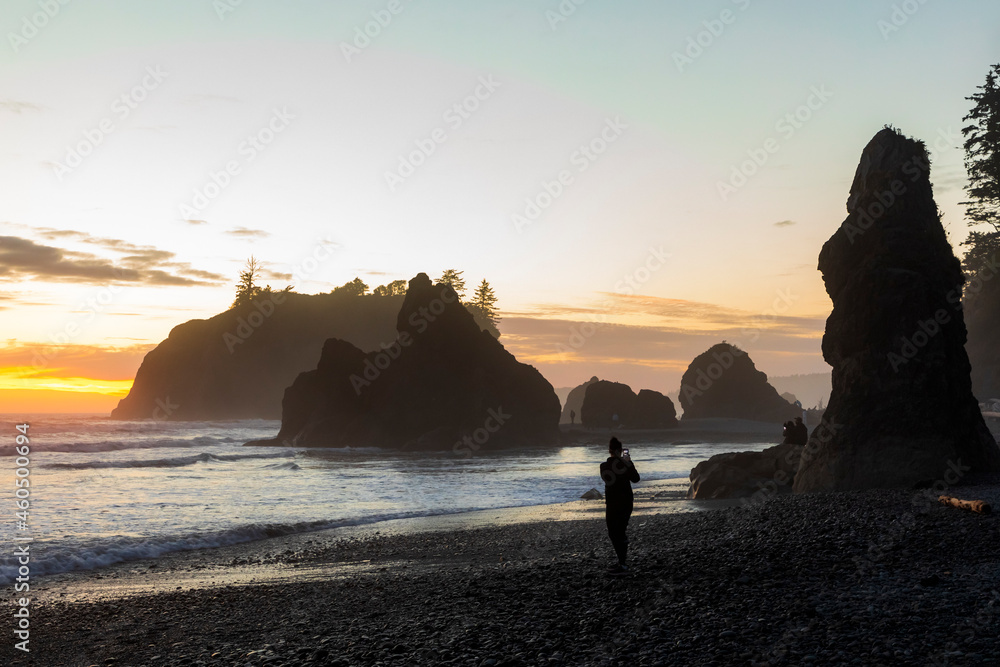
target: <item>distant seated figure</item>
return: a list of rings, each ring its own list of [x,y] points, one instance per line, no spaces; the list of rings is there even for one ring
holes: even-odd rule
[[[796,417],[793,425],[792,426],[792,443],[799,445],[806,445],[809,438],[809,434],[807,426],[803,422],[802,417]]]
[[[788,444],[793,442],[795,425],[793,421],[788,421],[783,424],[783,437],[782,444]]]

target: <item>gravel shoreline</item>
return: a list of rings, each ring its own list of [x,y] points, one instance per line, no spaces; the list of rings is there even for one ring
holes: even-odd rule
[[[658,514],[637,511],[629,528],[635,574],[626,578],[608,578],[603,571],[612,554],[601,516],[430,532],[353,537],[279,554],[259,548],[257,555],[231,567],[263,567],[269,562],[306,571],[326,570],[327,576],[76,601],[44,596],[32,606],[31,656],[15,650],[10,639],[0,648],[0,664],[21,665],[757,665],[843,664],[928,665],[996,664],[1000,607],[1000,519],[941,506],[927,492],[881,490],[823,495],[781,496],[709,512]],[[1000,502],[1000,479],[992,477],[950,491],[956,496]]]

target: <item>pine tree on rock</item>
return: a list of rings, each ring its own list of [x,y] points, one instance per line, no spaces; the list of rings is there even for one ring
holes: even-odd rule
[[[464,301],[466,294],[466,287],[465,280],[461,277],[464,272],[453,269],[449,269],[444,271],[438,282],[439,283],[451,285],[454,290],[460,299]]]
[[[497,298],[493,290],[485,278],[477,288],[473,299],[470,305],[478,309],[486,319],[488,319],[494,326],[498,325],[501,320],[498,316],[498,311],[496,307]]]
[[[262,270],[262,265],[253,255],[246,261],[244,270],[240,272],[240,281],[236,287],[236,295],[231,307],[233,308],[248,304],[259,297],[264,290],[256,283]]]
[[[1000,64],[992,66],[983,86],[978,87],[979,92],[966,99],[975,103],[974,108],[962,119],[973,123],[961,129],[964,137],[965,163],[969,179],[966,191],[970,200],[965,202],[967,215],[972,225],[991,224],[995,233],[1000,233],[1000,84]]]

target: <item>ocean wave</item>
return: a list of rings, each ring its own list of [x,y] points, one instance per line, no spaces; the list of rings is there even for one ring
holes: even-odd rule
[[[300,466],[293,462],[290,461],[288,462],[266,465],[262,467],[267,469],[286,470],[301,470]]]
[[[157,558],[169,553],[207,548],[221,547],[270,538],[354,525],[360,525],[395,519],[418,516],[413,512],[378,515],[357,519],[319,520],[284,524],[278,523],[254,523],[211,533],[202,533],[180,536],[166,536],[158,538],[116,538],[98,543],[75,545],[36,542],[32,547],[32,575],[48,575],[72,571],[96,569],[123,562]],[[17,565],[14,558],[7,556],[0,567],[0,584],[7,585],[17,576]],[[43,555],[36,559],[34,549]]]
[[[143,537],[116,537],[97,541],[92,539],[82,542],[37,540],[32,546],[32,574],[48,575],[72,571],[96,569],[118,563],[157,558],[171,553],[208,548],[215,548],[291,535],[345,527],[371,525],[385,521],[460,514],[476,511],[558,503],[576,499],[585,485],[574,484],[550,497],[495,505],[488,503],[470,505],[466,507],[438,507],[376,513],[363,516],[282,523],[251,523],[224,529],[186,534]],[[6,555],[0,561],[0,585],[8,585],[17,575],[17,565],[13,557]]]
[[[233,439],[208,436],[200,436],[188,439],[165,438],[142,441],[108,440],[65,442],[45,442],[36,436],[30,443],[31,452],[94,453],[138,449],[175,448],[183,448],[204,447],[216,444],[231,443]],[[0,456],[16,456],[14,445],[0,446]]]
[[[44,464],[40,467],[50,469],[73,470],[136,468],[170,468],[183,467],[204,462],[232,462],[255,459],[286,458],[295,457],[295,452],[286,450],[272,453],[232,454],[217,454],[205,453],[189,456],[159,459],[148,459],[117,461],[89,461],[69,463],[56,463]]]

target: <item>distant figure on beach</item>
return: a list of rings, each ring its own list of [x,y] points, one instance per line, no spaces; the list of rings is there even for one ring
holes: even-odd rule
[[[640,476],[631,460],[628,450],[623,450],[622,443],[615,437],[611,437],[609,445],[609,458],[600,465],[600,473],[605,485],[606,513],[606,522],[609,536],[616,553],[618,562],[608,568],[608,574],[619,575],[628,573],[629,569],[626,562],[628,546],[627,527],[633,508],[633,495],[631,483],[640,481]]]
[[[808,428],[804,423],[802,417],[796,417],[792,427],[793,443],[799,445],[806,445],[809,437]]]
[[[571,424],[575,424],[575,417],[576,415],[575,410],[571,410],[570,413],[571,420]]]

